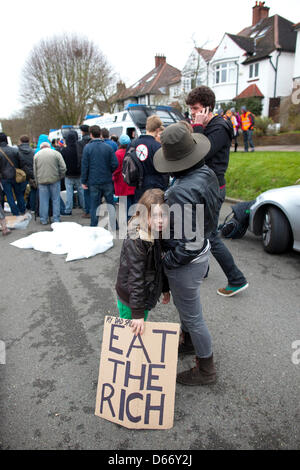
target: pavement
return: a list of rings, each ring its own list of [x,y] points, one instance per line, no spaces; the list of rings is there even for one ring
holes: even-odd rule
[[[300,145],[276,145],[272,146],[259,146],[255,147],[255,151],[270,152],[275,152],[279,151],[286,152],[300,152]],[[243,152],[244,150],[243,146],[239,146],[237,150]],[[231,152],[233,152],[233,149],[231,149]],[[250,154],[250,149],[249,152]]]
[[[201,286],[204,317],[212,336],[218,379],[216,384],[204,387],[189,387],[177,384],[176,389],[174,427],[168,430],[129,430],[94,415],[99,362],[104,316],[108,314],[117,315],[115,283],[122,241],[116,239],[113,249],[92,258],[66,263],[64,256],[11,247],[10,242],[37,231],[50,229],[32,220],[26,230],[16,230],[8,237],[0,237],[1,282],[0,321],[0,338],[6,345],[6,364],[0,364],[0,446],[1,450],[16,449],[105,449],[109,451],[147,449],[151,450],[256,449],[300,449],[300,405],[299,394],[300,372],[300,351],[294,349],[300,339],[299,291],[300,273],[300,254],[293,251],[280,255],[270,255],[264,251],[260,240],[249,232],[242,240],[225,240],[240,269],[245,273],[250,287],[233,298],[224,298],[216,294],[217,288],[225,286],[225,278],[215,259],[211,258],[209,276]],[[149,314],[151,321],[178,322],[178,314],[172,302],[167,306],[160,304]],[[192,355],[178,361],[178,371],[194,366]],[[75,209],[73,217],[63,217],[61,221],[77,221],[87,226],[90,221],[80,218],[80,211]],[[230,204],[224,203],[221,218],[231,211]]]

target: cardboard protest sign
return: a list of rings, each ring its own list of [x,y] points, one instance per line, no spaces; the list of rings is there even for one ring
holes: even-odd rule
[[[179,333],[179,324],[155,322],[146,322],[144,334],[136,336],[132,333],[130,326],[131,320],[105,316],[97,393],[95,415],[129,428],[140,429],[170,429],[173,425]]]

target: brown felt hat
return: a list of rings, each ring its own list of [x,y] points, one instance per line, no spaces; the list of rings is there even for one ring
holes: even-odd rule
[[[181,123],[175,123],[167,127],[161,134],[161,143],[162,147],[155,153],[153,161],[155,169],[159,172],[163,173],[183,171],[193,166],[202,160],[209,152],[211,145],[207,137],[202,134],[191,134],[185,125]]]

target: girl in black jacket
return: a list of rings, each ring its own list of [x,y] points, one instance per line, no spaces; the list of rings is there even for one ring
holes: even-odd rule
[[[130,221],[128,225],[128,234],[123,243],[120,258],[120,265],[117,278],[116,289],[118,297],[118,309],[121,318],[128,318],[132,319],[132,330],[136,335],[144,333],[144,322],[147,318],[149,310],[155,307],[163,291],[163,298],[162,303],[167,304],[170,299],[169,288],[167,280],[162,268],[162,256],[161,243],[160,239],[162,231],[166,226],[168,222],[168,218],[166,213],[163,209],[164,199],[164,192],[159,189],[150,189],[145,192],[139,202],[139,206],[135,216]]]

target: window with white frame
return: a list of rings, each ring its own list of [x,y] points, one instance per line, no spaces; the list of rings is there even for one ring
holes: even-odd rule
[[[259,63],[254,63],[256,64],[250,64],[249,69],[249,76],[250,80],[252,78],[257,78],[259,75]]]
[[[184,77],[186,78],[182,78],[182,87],[184,92],[189,92],[191,89],[191,80],[192,79]]]
[[[214,84],[229,83],[234,83],[236,80],[236,65],[232,62],[225,62],[216,65],[213,67],[214,75]]]
[[[170,94],[172,98],[176,98],[176,97],[180,96],[181,92],[181,88],[178,84],[177,86],[175,86],[171,88],[171,92]]]
[[[201,86],[203,84],[201,78],[200,74],[199,76],[198,74],[197,77],[192,78],[191,81],[191,89],[195,88],[196,87]]]

